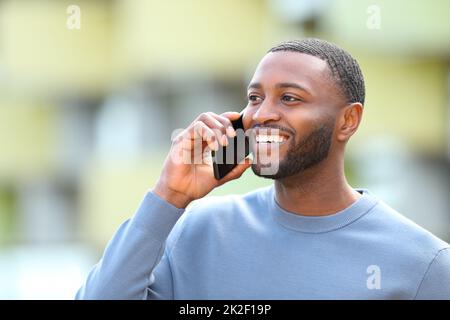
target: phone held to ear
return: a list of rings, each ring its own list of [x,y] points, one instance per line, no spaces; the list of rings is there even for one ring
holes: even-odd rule
[[[226,176],[232,169],[236,167],[238,163],[245,159],[249,154],[249,140],[245,133],[243,122],[243,113],[242,111],[239,119],[231,121],[234,129],[236,130],[236,136],[232,138],[228,138],[228,146],[224,147],[220,147],[217,151],[212,151],[213,166],[215,179],[219,180]]]

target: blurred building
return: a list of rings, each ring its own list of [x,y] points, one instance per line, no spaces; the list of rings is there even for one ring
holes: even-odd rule
[[[450,240],[450,118],[449,114],[450,2],[443,0],[422,1],[274,0],[181,1],[131,0],[101,1],[0,0],[0,245],[2,270],[20,270],[15,266],[28,262],[33,269],[33,259],[28,256],[45,247],[50,249],[43,254],[48,264],[57,267],[62,245],[76,254],[62,260],[69,275],[77,275],[98,258],[102,248],[121,222],[132,214],[144,194],[155,182],[169,146],[172,130],[186,126],[201,111],[241,110],[246,104],[246,86],[259,60],[272,45],[287,39],[315,36],[332,41],[349,50],[360,63],[366,79],[367,96],[363,123],[348,148],[348,174],[353,186],[369,188],[402,213],[446,240]],[[256,178],[249,171],[238,183],[233,181],[212,193],[219,194],[248,191],[272,182]],[[15,288],[14,294],[7,296],[0,288],[0,297],[38,297],[39,286],[28,296],[11,281],[5,288]],[[69,29],[67,23],[74,12],[67,9],[74,4],[80,11],[80,29]],[[20,279],[30,275],[24,266],[24,274],[14,273]],[[26,258],[11,259],[17,252]],[[68,289],[56,286],[55,293]]]

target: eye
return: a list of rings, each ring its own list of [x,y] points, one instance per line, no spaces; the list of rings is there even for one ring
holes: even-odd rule
[[[251,102],[257,102],[262,101],[262,98],[254,94],[250,94],[248,97],[248,100]]]
[[[292,96],[288,95],[284,95],[282,98],[282,101],[287,102],[292,102],[301,101],[301,100]]]

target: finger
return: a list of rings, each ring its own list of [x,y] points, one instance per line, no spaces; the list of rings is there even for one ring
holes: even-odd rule
[[[209,128],[213,130],[215,134],[218,138],[219,143],[223,146],[224,146],[228,145],[227,130],[227,128],[225,124],[224,126],[223,120],[219,119],[215,116],[211,115],[214,113],[205,113],[199,116],[199,121],[200,121],[206,124]]]
[[[220,138],[217,135],[208,125],[201,121],[196,121],[193,127],[193,131],[191,136],[194,140],[194,145],[196,141],[197,143],[205,141],[210,149],[213,150],[218,150],[219,146],[218,142],[216,141]]]
[[[207,147],[211,150],[218,150],[219,146],[213,133],[206,125],[199,123],[194,123],[174,140],[174,149],[173,156],[176,158],[171,160],[180,161],[184,164],[198,164],[202,163],[202,153]]]
[[[212,166],[213,162],[211,151],[208,146],[208,148],[205,148],[205,150],[202,156],[203,160],[204,163],[209,165]]]
[[[220,115],[216,114],[211,112],[212,113],[206,113],[210,116],[222,123],[226,130],[226,133],[228,137],[232,138],[236,136],[236,133],[233,127],[231,120],[232,119],[236,119],[240,117],[235,115],[240,113],[234,112],[223,113]],[[224,116],[224,115],[228,115],[228,116]]]
[[[221,114],[221,116],[226,118],[230,120],[230,121],[234,121],[238,119],[243,116],[243,111],[239,112],[229,111],[231,112],[225,112]],[[233,127],[234,135],[237,135],[236,131]]]
[[[199,120],[203,122],[211,128],[214,129],[218,129],[224,134],[226,134],[226,129],[231,123],[232,122],[228,123],[224,122],[227,120],[220,119],[219,116],[212,112],[208,112],[200,115],[198,119]]]
[[[181,159],[183,159],[183,164],[207,164],[212,163],[212,157],[211,150],[207,143],[203,141],[202,146],[198,145],[194,148],[190,149],[186,148],[179,151],[177,153],[181,155]]]
[[[205,146],[203,150],[200,148],[195,148],[195,149],[191,151],[191,158],[192,160],[191,164],[202,164],[209,163],[206,161],[208,161],[207,157],[211,157],[211,152],[209,147]]]
[[[228,111],[230,112],[225,112],[221,114],[220,115],[227,118],[232,121],[235,120],[237,120],[241,115],[241,113],[232,111]]]

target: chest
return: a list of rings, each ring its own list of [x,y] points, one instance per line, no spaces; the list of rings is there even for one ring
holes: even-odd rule
[[[196,247],[189,250],[179,251],[174,254],[173,271],[174,291],[177,298],[220,299],[409,299],[413,297],[414,281],[407,281],[402,272],[379,252],[368,252],[357,246],[346,245],[345,239],[324,239],[312,238],[290,239],[251,238],[241,239],[237,237],[226,242],[218,241],[210,241],[206,243],[198,243]]]

